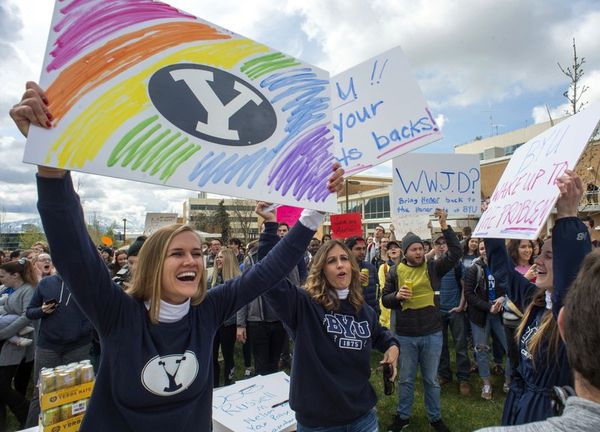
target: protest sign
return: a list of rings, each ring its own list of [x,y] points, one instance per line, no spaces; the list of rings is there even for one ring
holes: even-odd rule
[[[276,432],[294,430],[296,422],[294,413],[289,406],[288,400],[289,396],[289,378],[283,371],[265,376],[258,376],[245,380],[237,382],[233,385],[216,389],[213,393],[213,432],[230,432],[257,431]]]
[[[160,228],[164,226],[175,224],[177,223],[177,213],[147,213],[145,219],[144,231],[143,234],[147,236],[151,235],[153,233]]]
[[[566,169],[573,169],[582,154],[600,119],[600,104],[595,104],[563,121],[530,140],[519,148],[513,155],[492,195],[487,209],[483,214],[473,233],[474,237],[491,238],[535,239],[537,238],[559,195],[559,191],[555,183],[557,178],[563,175]]]
[[[401,48],[397,47],[381,54],[344,72],[332,77],[332,121],[334,136],[339,144],[337,158],[348,175],[355,174],[417,148],[441,139],[442,135],[411,72],[409,63]]]
[[[55,6],[40,82],[47,94],[54,127],[50,130],[33,127],[30,132],[24,155],[25,162],[144,182],[331,211],[336,211],[336,198],[326,187],[335,157],[333,132],[329,129],[330,109],[329,73],[318,68],[160,2],[145,0],[110,2],[99,0],[58,0]]]
[[[279,206],[276,210],[276,218],[278,223],[284,223],[288,224],[291,228],[298,220],[303,209],[301,208],[289,206]]]
[[[361,213],[347,213],[345,214],[331,215],[330,217],[332,234],[332,238],[337,239],[343,239],[354,236],[362,236],[363,234]]]
[[[431,231],[428,225],[430,219],[428,215],[408,215],[394,214],[392,211],[392,222],[394,226],[396,235],[398,240],[401,241],[404,236],[409,232],[411,232],[417,235],[424,240],[432,238]]]
[[[393,216],[405,216],[432,215],[436,208],[442,208],[451,216],[478,215],[480,211],[480,167],[478,155],[449,154],[438,154],[410,153],[394,159],[393,166],[393,183],[392,198],[390,209]]]

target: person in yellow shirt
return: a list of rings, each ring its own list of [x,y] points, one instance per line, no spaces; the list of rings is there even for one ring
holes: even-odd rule
[[[403,255],[399,242],[391,239],[386,246],[387,256],[387,260],[379,266],[378,274],[379,284],[380,287],[384,287],[386,278],[390,268],[400,263]],[[380,299],[380,307],[381,311],[380,320],[380,324],[385,327],[389,328],[392,333],[395,334],[395,317],[391,314],[391,310],[382,306],[381,301],[381,296]]]

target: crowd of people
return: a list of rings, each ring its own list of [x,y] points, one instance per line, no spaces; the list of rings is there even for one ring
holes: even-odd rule
[[[577,217],[578,204],[584,192],[580,179],[570,170],[556,181],[560,193],[552,235],[541,241],[473,238],[468,227],[458,234],[448,223],[446,212],[439,208],[434,215],[442,229],[428,240],[409,232],[397,237],[393,227],[376,226],[372,236],[335,239],[314,236],[324,214],[305,209],[294,227],[279,222],[267,203],[257,202],[256,212],[264,221],[259,239],[245,246],[237,239],[202,241],[193,229],[184,225],[169,225],[118,250],[92,244],[80,204],[68,171],[38,166],[38,208],[49,245],[39,242],[27,250],[4,253],[0,271],[0,429],[5,431],[7,408],[22,426],[35,426],[40,411],[36,392],[27,400],[28,382],[36,383],[42,369],[89,358],[97,371],[96,384],[81,430],[211,430],[212,389],[235,381],[235,341],[244,344],[244,376],[269,374],[290,366],[290,407],[295,411],[298,431],[338,431],[369,432],[378,430],[375,392],[370,382],[372,350],[381,351],[386,391],[397,380],[398,405],[390,430],[396,432],[409,427],[413,409],[417,370],[421,371],[426,415],[435,431],[449,431],[442,417],[441,386],[456,382],[461,395],[471,395],[470,373],[479,373],[482,400],[493,399],[491,373],[504,375],[503,392],[507,393],[500,427],[486,431],[598,430],[600,426],[600,363],[596,352],[600,342],[600,324],[597,315],[600,253],[591,253],[590,226]],[[31,123],[44,127],[41,116],[48,113],[46,96],[38,86],[30,82],[26,94],[10,113],[25,136]],[[344,172],[335,164],[327,186],[333,194],[341,189]],[[569,394],[571,386],[575,395],[558,403],[554,394]],[[454,352],[456,372],[451,371],[450,346]]]

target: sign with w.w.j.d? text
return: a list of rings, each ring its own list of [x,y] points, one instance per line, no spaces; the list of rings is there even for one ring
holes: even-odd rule
[[[492,195],[488,208],[484,213],[473,233],[474,237],[491,238],[536,239],[559,195],[559,190],[556,185],[556,179],[563,175],[566,169],[574,169],[600,119],[600,104],[596,104],[565,120],[532,139],[519,148],[512,157]]]

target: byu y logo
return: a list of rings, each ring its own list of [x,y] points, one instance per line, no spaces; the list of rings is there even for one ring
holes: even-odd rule
[[[338,341],[338,346],[344,349],[361,350],[364,346],[365,342],[363,339],[368,339],[371,335],[368,321],[355,321],[354,317],[349,315],[335,314],[325,314],[324,318],[324,322],[327,332],[334,335],[334,341]],[[337,335],[343,336],[338,338]]]
[[[187,351],[183,354],[178,354],[161,357],[157,356],[153,358],[147,363],[142,371],[141,378],[143,384],[146,389],[152,393],[161,396],[170,396],[181,392],[187,389],[193,382],[197,375],[199,367],[197,359],[195,355],[192,351]]]
[[[247,82],[228,72],[208,66],[196,64],[177,64],[165,67],[157,71],[150,79],[148,87],[150,99],[158,111],[175,126],[187,133],[212,143],[233,146],[247,146],[261,143],[273,135],[277,126],[277,117],[271,104],[259,91]]]

